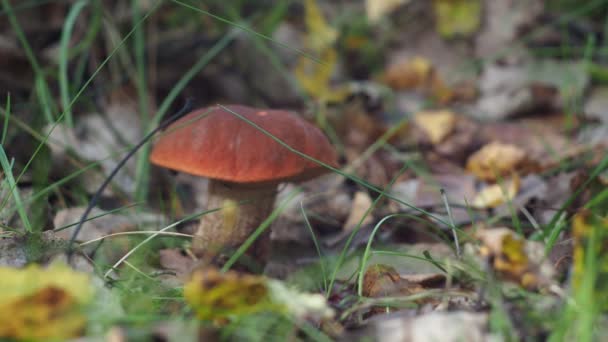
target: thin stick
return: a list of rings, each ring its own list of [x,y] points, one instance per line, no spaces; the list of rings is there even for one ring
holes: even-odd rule
[[[102,236],[79,244],[80,247],[99,241],[103,240],[107,238],[112,237],[126,235],[151,234],[163,235],[168,236],[186,237],[191,238],[195,235],[181,233],[177,232],[165,232],[161,234],[157,234],[159,231],[132,231],[130,232],[122,232],[114,233]]]

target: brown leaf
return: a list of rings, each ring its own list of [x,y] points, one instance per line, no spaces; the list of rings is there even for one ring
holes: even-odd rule
[[[395,295],[403,291],[407,292],[411,289],[407,288],[410,284],[406,281],[403,281],[395,269],[391,266],[379,264],[376,264],[369,267],[366,271],[364,276],[362,294],[367,297],[385,297]]]
[[[387,85],[396,90],[413,89],[420,87],[426,86],[433,72],[433,68],[430,61],[421,57],[416,57],[399,62],[388,67],[384,75],[384,81]]]

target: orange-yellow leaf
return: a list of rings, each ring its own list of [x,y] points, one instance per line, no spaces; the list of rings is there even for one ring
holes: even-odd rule
[[[511,173],[526,161],[526,153],[520,148],[514,145],[497,142],[492,142],[486,145],[469,157],[467,161],[467,170],[479,178],[485,180],[494,181],[500,177]]]
[[[388,68],[384,75],[384,82],[393,89],[400,90],[407,90],[417,88],[422,86],[426,86],[431,77],[433,70],[431,62],[425,58],[419,57],[416,57],[393,65]]]

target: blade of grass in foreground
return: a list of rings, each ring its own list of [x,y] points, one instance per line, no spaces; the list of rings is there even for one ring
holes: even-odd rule
[[[277,218],[279,214],[283,212],[287,206],[295,196],[301,192],[301,188],[296,188],[289,193],[286,198],[260,225],[239,248],[235,252],[224,265],[220,271],[224,272],[228,271],[232,266],[245,252],[255,241],[262,233],[268,229],[273,221]]]
[[[392,200],[424,215],[426,215],[447,226],[451,225],[446,221],[423,209],[414,206],[398,198],[382,189],[375,186],[362,179],[351,174],[346,173],[315,158],[311,157],[292,147],[252,121],[246,118],[242,115],[222,105],[218,104],[219,107],[228,112],[231,113],[255,128],[272,139],[285,148],[303,158],[315,163],[352,181],[387,198]]]
[[[6,180],[11,192],[14,199],[17,210],[21,220],[27,232],[32,233],[33,231],[28,217],[22,202],[17,185],[14,178],[12,171],[12,163],[9,162],[4,149],[1,145],[0,148],[0,163]]]
[[[16,181],[15,184],[18,182],[28,169],[34,159],[46,143],[53,131],[66,114],[65,110],[71,108],[88,87],[92,81],[105,66],[114,55],[125,43],[135,31],[136,27],[143,24],[147,18],[155,12],[162,1],[157,1],[140,21],[126,35],[117,45],[112,51],[102,62],[75,95],[69,104],[59,116],[55,122],[54,122],[42,141],[38,145],[23,168]],[[10,9],[10,7],[7,2],[3,0],[3,4]],[[10,16],[12,12],[9,12],[9,18]]]
[[[556,242],[560,231],[566,226],[557,224],[565,211],[574,201],[590,184],[593,180],[601,174],[604,170],[608,169],[608,156],[607,154],[593,170],[586,181],[582,185],[582,186],[571,195],[554,215],[551,221],[545,229],[545,233],[548,237],[548,241],[544,251],[548,254],[550,252]]]
[[[310,222],[301,201],[300,204],[300,209],[306,225],[309,231],[314,245],[316,250],[319,257],[319,262],[321,270],[321,275],[323,279],[324,291],[327,292],[328,290],[328,286],[325,267],[324,266],[323,255],[321,251],[320,246]]]
[[[88,4],[88,0],[79,0],[73,4],[65,20],[65,23],[61,35],[59,51],[59,75],[60,97],[65,113],[65,120],[68,127],[72,128],[74,125],[71,109],[69,106],[70,101],[68,73],[69,49],[70,40],[74,26],[79,14],[84,8]]]
[[[0,145],[3,146],[5,145],[6,138],[8,130],[8,124],[10,116],[11,110],[10,105],[11,107],[11,101],[10,92],[7,96],[5,111],[6,114],[4,118],[2,132],[1,140],[0,141]]]
[[[170,0],[173,2],[187,8],[208,16],[219,21],[230,25],[250,34],[268,41],[272,42],[276,45],[294,52],[298,54],[306,57],[322,65],[326,65],[323,61],[308,53],[302,50],[289,46],[288,44],[282,43],[268,36],[251,29],[246,26],[236,23],[222,17],[213,14],[209,12],[178,0]]]

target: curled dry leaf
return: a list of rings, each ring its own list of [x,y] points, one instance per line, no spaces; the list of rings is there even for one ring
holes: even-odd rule
[[[504,203],[511,202],[515,197],[519,191],[520,187],[520,180],[516,173],[510,179],[500,183],[488,185],[476,194],[471,203],[473,207],[482,209],[487,208],[496,208]]]
[[[60,340],[77,337],[83,330],[87,321],[81,309],[92,299],[93,292],[88,275],[74,271],[64,264],[54,263],[44,270],[39,265],[31,265],[23,269],[0,267],[0,332],[0,338],[6,338],[24,340]]]
[[[397,296],[407,296],[422,292],[428,289],[444,286],[445,282],[445,276],[439,273],[415,274],[400,275],[394,267],[383,264],[374,264],[367,268],[364,276],[362,292],[363,296],[374,298]],[[420,304],[436,303],[436,300],[432,298],[427,298],[415,301]],[[379,311],[384,312],[384,307]],[[374,313],[379,310],[373,310]]]
[[[448,110],[440,110],[438,111],[422,111],[415,114],[414,119],[415,124],[425,132],[432,144],[436,145],[440,143],[449,135],[453,132],[456,122],[456,115],[452,112]]]
[[[353,198],[352,204],[349,215],[346,221],[343,226],[343,230],[348,231],[352,231],[360,222],[362,226],[373,222],[373,216],[371,212],[367,213],[368,209],[372,206],[372,200],[368,193],[362,191],[358,191]]]
[[[480,253],[482,257],[486,258],[490,261],[493,268],[501,277],[515,282],[527,288],[532,289],[549,285],[554,273],[553,269],[549,262],[544,258],[544,247],[539,243],[525,240],[517,235],[511,230],[505,227],[500,228],[482,229],[476,232],[476,238],[481,241]]]
[[[414,289],[422,290],[420,286],[409,288],[410,284],[408,281],[402,280],[396,269],[390,266],[381,264],[376,264],[369,266],[364,275],[362,293],[365,297],[383,297],[401,294],[411,294]]]
[[[518,169],[526,160],[526,154],[522,149],[514,145],[497,142],[491,142],[483,147],[468,158],[467,163],[467,170],[481,179],[489,181],[494,181]]]

